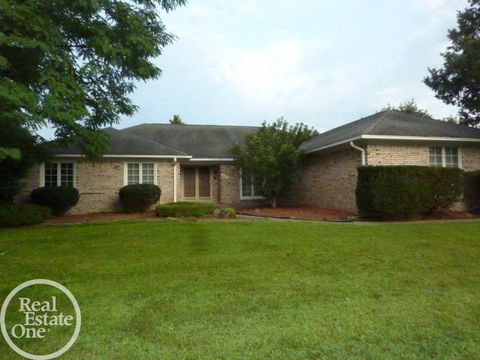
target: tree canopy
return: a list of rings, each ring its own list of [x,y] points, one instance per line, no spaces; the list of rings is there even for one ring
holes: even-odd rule
[[[424,79],[424,82],[435,92],[436,96],[447,104],[455,105],[460,108],[459,112],[460,122],[465,125],[480,126],[480,0],[469,0],[469,7],[463,11],[458,13],[457,18],[458,28],[449,30],[448,37],[451,43],[446,52],[442,54],[444,60],[443,67],[439,69],[429,69],[429,76]]]
[[[394,110],[423,117],[431,119],[433,119],[433,118],[430,113],[426,110],[419,107],[414,99],[405,102],[401,102],[399,106],[393,106],[389,104],[381,110]]]
[[[183,125],[185,124],[179,115],[175,114],[174,116],[173,114],[173,118],[169,120],[170,124],[177,125]]]
[[[168,33],[160,18],[158,8],[168,11],[186,3],[186,0],[73,0],[44,1],[30,0],[5,0],[0,2],[0,118],[2,123],[8,121],[21,127],[35,130],[46,125],[53,126],[57,140],[70,141],[74,138],[79,139],[86,155],[93,156],[98,155],[108,147],[108,138],[99,129],[117,122],[121,115],[132,115],[136,109],[129,96],[135,88],[134,82],[158,78],[161,71],[152,61],[175,37]],[[4,156],[16,156],[15,148],[4,148],[0,152]]]
[[[301,123],[290,125],[283,118],[279,118],[278,120],[270,124],[263,122],[262,127],[254,134],[247,135],[243,145],[235,144],[230,150],[232,156],[236,159],[240,166],[250,169],[255,179],[255,185],[261,187],[261,192],[271,203],[274,208],[276,206],[278,197],[288,191],[296,180],[299,168],[301,154],[299,147],[302,143],[310,139],[314,136],[318,134],[315,130]]]

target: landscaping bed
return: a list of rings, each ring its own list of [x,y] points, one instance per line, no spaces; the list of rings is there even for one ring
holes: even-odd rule
[[[355,214],[345,210],[325,208],[307,207],[279,207],[275,208],[266,208],[244,209],[237,210],[237,213],[244,215],[275,218],[290,219],[312,220],[331,221],[350,221],[355,219]]]

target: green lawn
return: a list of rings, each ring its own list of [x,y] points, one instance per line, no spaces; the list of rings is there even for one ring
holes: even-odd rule
[[[358,225],[268,221],[248,222],[173,222],[138,221],[74,226],[42,227],[0,230],[0,302],[21,282],[35,278],[51,279],[66,285],[79,300],[83,318],[82,332],[74,347],[61,358],[68,359],[173,359],[185,358],[262,359],[266,358],[345,359],[431,358],[460,359],[477,358],[480,353],[480,223],[401,225]],[[1,339],[0,359],[19,359]]]

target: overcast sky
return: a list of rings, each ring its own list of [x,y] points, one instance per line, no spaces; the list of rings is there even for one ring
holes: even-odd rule
[[[146,122],[166,122],[176,112],[188,123],[202,124],[258,125],[264,120],[271,121],[283,115],[290,122],[304,122],[323,131],[378,111],[388,103],[395,104],[414,98],[437,118],[457,113],[455,108],[444,105],[422,81],[427,74],[427,68],[442,65],[441,53],[447,46],[447,30],[456,26],[456,12],[466,7],[467,0],[195,0],[190,0],[188,5],[162,16],[168,30],[179,37],[155,62],[162,68],[163,74],[158,80],[139,84],[132,100],[141,108],[132,118],[123,118],[120,128]]]

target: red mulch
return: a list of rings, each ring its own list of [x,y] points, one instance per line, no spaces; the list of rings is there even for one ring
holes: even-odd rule
[[[115,221],[118,220],[141,219],[158,219],[153,212],[149,212],[145,213],[134,213],[130,214],[120,213],[96,213],[76,215],[67,215],[56,217],[49,219],[42,224],[48,225],[55,224],[75,224],[93,222]]]
[[[307,207],[279,207],[277,208],[265,208],[245,209],[241,209],[237,211],[239,214],[264,217],[291,219],[313,220],[334,221],[346,221],[351,220],[355,217],[354,213],[345,210],[325,208]]]

